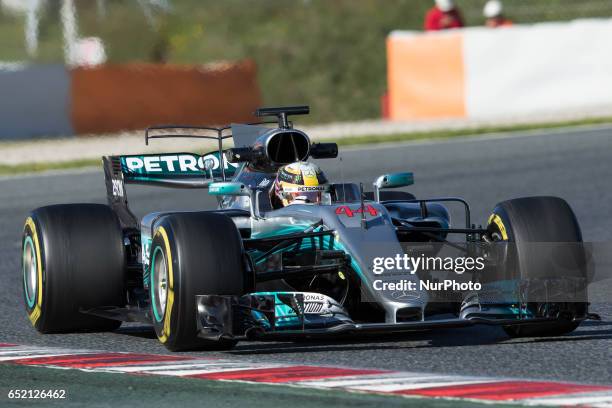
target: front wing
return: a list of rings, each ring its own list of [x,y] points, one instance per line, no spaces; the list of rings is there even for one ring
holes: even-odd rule
[[[272,340],[342,336],[361,333],[366,334],[420,331],[443,328],[457,328],[481,324],[506,326],[533,325],[556,321],[554,318],[538,318],[519,316],[515,318],[501,318],[478,316],[463,318],[439,319],[392,323],[356,323],[336,304],[331,303],[329,308],[313,312],[312,299],[307,299],[314,294],[294,292],[276,293],[257,293],[240,296],[200,295],[196,296],[198,337],[210,340],[226,339],[231,340]],[[326,296],[317,294],[323,303],[334,300]]]

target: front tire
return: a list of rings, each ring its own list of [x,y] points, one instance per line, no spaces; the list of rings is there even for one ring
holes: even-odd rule
[[[223,339],[216,341],[202,339],[197,337],[197,318],[196,295],[244,295],[246,278],[242,242],[238,229],[230,218],[223,215],[204,212],[169,214],[156,223],[151,247],[149,288],[151,303],[151,316],[158,339],[171,351],[198,349],[228,349],[234,346],[237,342]]]
[[[557,321],[531,325],[505,326],[504,330],[510,337],[524,337],[557,336],[572,332],[579,326],[581,318],[587,317],[588,305],[586,298],[586,288],[587,276],[585,255],[582,247],[578,244],[582,242],[582,234],[576,218],[571,208],[566,201],[556,197],[529,197],[504,201],[496,206],[489,220],[488,231],[493,240],[513,242],[505,263],[518,271],[518,278],[523,281],[533,279],[544,281],[548,279],[567,279],[584,282],[582,293],[570,302],[566,299],[560,303],[542,303],[541,299],[528,300],[527,306],[538,313],[542,311],[559,310]],[[562,253],[567,265],[557,265],[546,255],[541,252],[547,248],[540,243],[563,243],[549,246]],[[508,275],[517,271],[511,270]]]
[[[125,256],[122,231],[116,215],[108,206],[95,204],[70,204],[42,207],[34,210],[26,220],[22,239],[22,266],[25,307],[32,325],[41,333],[67,332],[86,330],[101,331],[114,330],[120,326],[121,322],[84,314],[80,311],[106,306],[123,307],[125,303],[124,274],[125,270]]]

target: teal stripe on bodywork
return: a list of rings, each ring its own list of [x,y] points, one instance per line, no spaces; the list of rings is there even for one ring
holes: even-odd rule
[[[301,325],[301,319],[292,308],[281,301],[278,296],[283,294],[292,295],[288,292],[256,292],[249,295],[260,296],[274,296],[275,300],[275,311],[276,321],[274,327],[262,313],[257,311],[253,311],[254,318],[264,324],[266,329],[273,329],[273,328],[285,329]],[[308,321],[306,318],[305,320],[306,324]]]
[[[253,239],[268,238],[278,236],[291,234],[296,233],[301,233],[308,229],[313,224],[307,223],[303,223],[301,224],[288,224],[280,225],[279,228],[272,231],[266,232],[254,232],[252,236]]]
[[[312,244],[313,240],[318,243],[321,238],[323,240],[323,247],[318,247],[315,245],[314,249],[323,249],[340,250],[350,255],[344,246],[337,237],[326,236],[319,238],[320,237],[303,239],[299,250],[307,250],[313,248]],[[301,233],[311,226],[310,224],[303,224],[301,225],[292,225],[276,230],[272,233],[254,235],[253,238],[265,238],[296,233]],[[355,260],[351,255],[351,267],[358,275],[362,280],[364,276],[363,272],[359,264]],[[290,246],[271,253],[276,254],[295,249],[295,246]],[[264,252],[258,251],[252,251],[251,256],[256,259]],[[321,231],[323,226],[313,229],[313,232],[317,232]],[[260,260],[256,264],[258,265],[265,261],[265,258]]]
[[[362,270],[358,263],[355,260],[353,256],[351,256],[351,267],[363,281],[364,275]],[[351,255],[346,249],[343,244],[338,240],[340,239],[335,239],[333,249],[336,250],[341,250],[347,254]]]

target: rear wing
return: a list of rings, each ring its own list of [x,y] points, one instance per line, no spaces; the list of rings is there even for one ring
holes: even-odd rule
[[[109,161],[114,176],[121,175],[125,184],[144,184],[183,188],[206,188],[212,181],[222,181],[232,178],[240,168],[240,164],[230,163],[225,155],[214,151],[203,155],[185,152],[173,153],[114,156],[104,157],[105,161]]]
[[[149,146],[149,141],[153,139],[174,138],[192,138],[213,140],[217,142],[217,160],[223,157],[223,141],[232,137],[231,131],[231,126],[219,127],[179,126],[165,125],[167,126],[160,126],[150,127],[145,130],[145,144]],[[184,155],[183,160],[188,160],[189,166],[185,162],[179,163],[180,169],[180,174],[189,176],[188,172],[195,173],[197,169],[204,170],[204,162],[198,158],[195,163]],[[222,180],[226,181],[225,166],[221,164],[220,169]],[[168,166],[170,169],[173,165],[169,163]]]
[[[234,145],[248,145],[269,127],[257,126],[265,123],[259,123],[251,125],[234,125],[217,128],[213,127],[178,126],[174,125],[150,127],[145,131],[145,142],[147,146],[151,140],[165,138],[192,138],[213,140],[217,142],[217,150],[202,155],[188,152],[113,156],[103,157],[108,203],[118,215],[123,228],[139,228],[139,222],[129,208],[125,188],[125,184],[142,184],[181,188],[207,188],[212,182],[225,181],[234,177],[244,164],[230,163],[224,153],[223,141],[234,137]]]
[[[150,139],[167,138],[194,138],[214,140],[218,143],[218,150],[205,155],[190,153],[149,154],[103,157],[103,163],[108,204],[118,216],[123,229],[139,230],[139,221],[129,208],[125,186],[127,184],[148,184],[184,188],[205,188],[216,179],[224,180],[233,175],[238,166],[230,166],[223,155],[223,140],[230,138],[231,134],[227,135],[229,127],[220,128],[179,126],[148,127],[145,133],[145,142],[148,146]]]

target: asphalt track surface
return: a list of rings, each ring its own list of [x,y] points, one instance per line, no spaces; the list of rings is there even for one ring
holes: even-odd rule
[[[612,243],[612,129],[599,128],[548,132],[530,136],[518,135],[415,143],[341,151],[342,160],[321,162],[331,180],[370,183],[379,173],[410,170],[415,172],[416,184],[409,190],[419,197],[436,196],[462,196],[471,203],[474,223],[484,223],[495,203],[510,198],[533,195],[554,195],[566,199],[574,209],[581,224],[585,241]],[[612,305],[608,302],[595,305],[592,310],[602,316],[602,322],[587,321],[571,335],[553,338],[509,339],[500,328],[476,327],[407,335],[308,343],[277,342],[273,343],[241,342],[233,351],[204,354],[264,361],[339,365],[424,372],[547,379],[610,384],[612,379]],[[113,333],[89,333],[62,335],[39,335],[30,325],[23,307],[20,266],[20,240],[23,222],[30,209],[49,204],[72,202],[106,202],[102,169],[94,171],[0,179],[0,342],[120,351],[167,353],[148,327],[132,325]],[[128,186],[128,198],[138,216],[154,210],[211,208],[215,202],[202,191],[187,191],[136,186]]]

